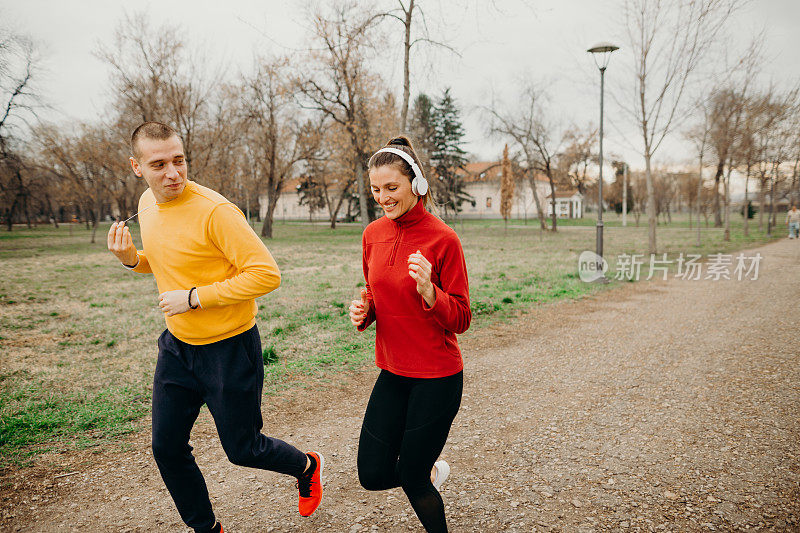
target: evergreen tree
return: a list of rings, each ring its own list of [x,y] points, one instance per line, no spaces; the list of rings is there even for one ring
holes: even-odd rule
[[[431,156],[434,150],[435,122],[435,111],[433,102],[426,94],[420,93],[413,103],[410,119],[409,131],[417,154],[422,164],[425,175],[431,177],[431,172],[430,166]]]
[[[309,222],[312,221],[314,212],[325,208],[326,204],[323,189],[323,185],[315,179],[314,175],[306,175],[301,178],[299,183],[296,187],[299,196],[298,200],[300,205],[307,205],[309,209]]]
[[[445,216],[450,213],[453,218],[461,211],[461,206],[464,201],[475,201],[465,190],[464,182],[458,171],[463,169],[467,163],[466,152],[462,149],[464,130],[460,117],[460,112],[447,87],[441,98],[433,108],[433,133],[431,159],[434,177],[431,185],[437,202],[444,207]]]

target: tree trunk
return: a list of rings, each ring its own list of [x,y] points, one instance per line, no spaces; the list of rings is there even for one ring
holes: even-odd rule
[[[759,210],[758,231],[761,232],[763,231],[763,216],[764,212],[765,190],[764,192],[765,180],[763,174],[760,180],[759,195]]]
[[[720,159],[718,163],[714,179],[714,227],[722,227],[722,219],[719,198],[719,185],[720,179],[723,175],[724,165],[724,160]]]
[[[345,198],[349,195],[349,186],[346,186],[340,194],[338,199],[334,208],[332,208],[331,204],[328,200],[327,192],[326,195],[326,203],[328,203],[328,209],[330,217],[330,229],[336,229],[336,221],[337,217]]]
[[[550,185],[551,195],[551,206],[552,212],[551,216],[552,230],[553,232],[557,232],[557,221],[556,202],[554,181],[549,172],[548,177]]]
[[[261,236],[269,239],[273,238],[274,212],[279,196],[271,187],[270,193],[268,196],[268,204],[267,211],[261,231]]]
[[[746,174],[745,179],[745,185],[743,219],[743,230],[744,236],[749,236],[749,196],[748,192],[749,180],[751,170],[751,166],[748,161]]]
[[[538,190],[536,186],[535,172],[529,168],[528,171],[528,181],[532,191],[532,194],[536,208],[541,230],[547,230],[545,216],[543,212],[542,205],[538,195]],[[528,162],[534,161],[534,159],[527,149],[525,149],[525,157]]]
[[[7,226],[7,231],[12,231],[13,227],[13,222],[14,212],[18,204],[19,196],[17,195],[14,200],[8,211]]]
[[[49,214],[49,216],[52,220],[52,223],[55,229],[59,228],[56,214],[53,208],[52,202],[49,194],[45,193],[45,200]]]
[[[263,238],[271,239],[273,236],[273,213],[271,212],[274,208],[274,206],[270,206],[268,199],[268,211],[266,216],[265,216],[261,231],[260,233]]]
[[[368,205],[367,204],[365,195],[366,189],[364,170],[360,162],[360,157],[359,157],[356,164],[356,178],[358,189],[358,196],[362,226],[364,230],[369,223]]]
[[[773,228],[777,225],[776,199],[775,194],[777,170],[776,168],[771,180],[771,187],[770,210],[770,221],[769,225]]]
[[[401,119],[400,128],[401,132],[406,132],[408,110],[410,94],[410,67],[411,29],[412,15],[415,0],[410,0],[408,11],[405,14],[405,29],[404,52],[404,77],[403,100],[401,111]]]
[[[696,244],[698,247],[701,246],[701,226],[700,221],[701,207],[701,203],[703,180],[703,153],[704,148],[701,148],[701,153],[699,159],[699,175],[698,180],[696,204],[697,220],[697,235]]]
[[[94,244],[96,241],[96,236],[97,228],[99,224],[98,215],[96,215],[94,210],[90,211],[91,220],[91,227],[92,231],[91,234],[90,243]],[[89,220],[87,217],[87,224],[88,226]]]
[[[28,229],[32,229],[32,225],[31,221],[29,204],[28,201],[28,196],[26,192],[23,196],[23,212],[25,216],[26,224]]]
[[[646,175],[647,201],[648,235],[648,242],[649,254],[657,254],[656,231],[657,220],[656,216],[655,193],[653,184],[651,166],[651,155],[649,149],[645,151]]]
[[[723,240],[729,242],[730,240],[730,212],[731,208],[730,193],[730,180],[733,168],[732,161],[729,161],[727,175],[724,180],[724,204],[725,208],[724,219],[724,233]]]
[[[772,176],[770,179],[770,211],[767,218],[767,236],[771,236],[772,232],[772,215],[774,208],[774,196],[775,190],[774,183],[774,179]]]

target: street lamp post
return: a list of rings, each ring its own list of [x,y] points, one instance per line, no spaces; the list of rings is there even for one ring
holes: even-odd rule
[[[598,257],[598,271],[602,273],[603,241],[603,222],[602,218],[603,208],[603,198],[602,194],[603,176],[603,109],[604,87],[604,75],[611,53],[620,48],[608,42],[601,42],[586,51],[592,53],[596,64],[600,71],[600,115],[599,138],[599,170],[598,193],[598,219],[596,227],[596,253]],[[605,280],[605,277],[601,277],[600,280]]]

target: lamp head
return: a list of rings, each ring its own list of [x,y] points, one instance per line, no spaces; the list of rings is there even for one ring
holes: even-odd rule
[[[619,49],[619,47],[609,42],[600,42],[587,50],[587,52],[592,53],[596,64],[602,71],[607,67],[611,53]]]

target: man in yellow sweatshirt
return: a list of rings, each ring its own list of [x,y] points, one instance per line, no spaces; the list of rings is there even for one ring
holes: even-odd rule
[[[126,268],[139,273],[153,273],[160,293],[158,303],[165,316],[167,328],[158,339],[159,353],[154,377],[152,419],[152,446],[155,462],[184,522],[198,533],[220,533],[223,527],[215,518],[204,479],[190,450],[189,435],[201,407],[205,402],[213,416],[225,454],[235,464],[283,473],[298,478],[299,512],[309,517],[319,505],[322,495],[321,475],[325,460],[317,451],[306,454],[283,441],[262,435],[261,399],[263,382],[263,367],[260,336],[254,319],[258,309],[254,299],[280,286],[280,272],[270,252],[248,224],[240,210],[220,194],[187,179],[188,170],[182,142],[173,128],[157,122],[145,122],[132,133],[130,162],[134,173],[145,180],[149,187],[139,200],[139,218],[143,250],[137,250],[125,223],[113,223],[108,234],[108,248]]]

